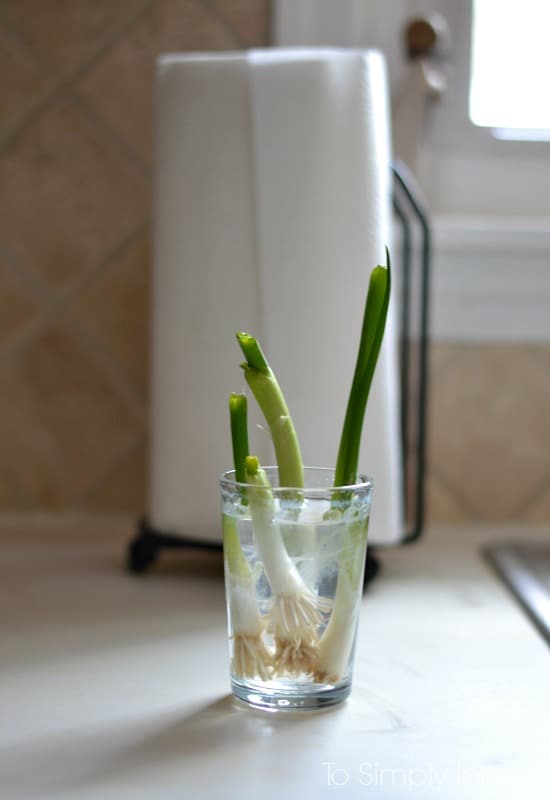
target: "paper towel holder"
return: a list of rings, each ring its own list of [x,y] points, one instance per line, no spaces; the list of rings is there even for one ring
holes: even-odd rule
[[[401,228],[401,269],[402,277],[400,305],[401,316],[400,327],[400,376],[401,444],[403,457],[405,506],[408,525],[400,544],[414,543],[421,535],[424,527],[427,424],[428,349],[429,339],[429,293],[431,258],[431,231],[428,214],[412,174],[403,163],[392,164],[393,188],[393,207],[397,221]],[[215,543],[158,530],[144,517],[139,521],[136,536],[130,541],[127,551],[127,564],[129,571],[135,574],[144,573],[163,549],[184,548],[215,552],[222,552],[222,543]],[[420,234],[418,325],[418,350],[414,355],[411,328],[413,298],[412,285],[414,254],[413,241],[413,227],[415,222]],[[377,575],[380,565],[373,548],[369,547],[365,570],[365,585]],[[411,366],[416,360],[417,376],[415,397],[411,398]],[[415,426],[414,452],[411,453],[410,421],[412,415]],[[413,468],[413,475],[409,475],[409,467]],[[416,401],[416,408],[412,408],[412,401]]]

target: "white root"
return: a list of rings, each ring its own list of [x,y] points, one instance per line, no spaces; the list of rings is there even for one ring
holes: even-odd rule
[[[229,603],[233,632],[233,655],[231,667],[234,674],[239,677],[258,678],[268,681],[273,665],[273,656],[265,644],[262,637],[264,626],[257,605],[253,582],[246,579],[231,579],[229,586]]]
[[[316,601],[317,597],[307,590],[299,595],[277,595],[269,615],[268,629],[273,633],[275,641],[275,657],[274,668],[277,675],[289,673],[293,674],[310,673],[314,670],[317,660],[317,644],[318,640],[317,631],[323,620]]]
[[[244,634],[236,634],[233,638],[233,656],[231,666],[232,671],[236,676],[246,678],[258,678],[266,682],[270,678],[273,664],[273,656],[268,650],[260,635],[253,636]]]

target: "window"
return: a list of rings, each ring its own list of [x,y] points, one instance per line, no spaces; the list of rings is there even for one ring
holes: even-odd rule
[[[550,94],[548,88],[548,76],[550,72],[550,50],[548,46],[548,31],[550,24],[550,5],[547,0],[522,0],[521,4],[505,0],[473,0],[473,7],[469,112],[471,121],[479,126],[492,128],[497,138],[544,140],[550,139]]]
[[[439,11],[448,21],[451,37],[448,90],[432,104],[425,120],[419,170],[419,177],[431,210],[437,267],[434,271],[432,329],[436,337],[459,339],[550,341],[550,322],[547,305],[550,292],[550,190],[548,183],[550,152],[545,130],[550,127],[550,42],[550,0],[339,0],[273,0],[275,42],[280,45],[376,46],[386,54],[393,88],[399,87],[404,69],[402,27],[413,17]]]

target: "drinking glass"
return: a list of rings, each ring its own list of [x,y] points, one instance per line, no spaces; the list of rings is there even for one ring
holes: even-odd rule
[[[303,488],[279,487],[277,467],[266,467],[265,472],[271,488],[236,482],[234,470],[224,473],[220,479],[222,503],[225,577],[232,691],[236,697],[252,706],[272,710],[315,709],[341,702],[350,694],[358,618],[361,603],[373,481],[361,474],[352,486],[334,487],[334,469],[305,467]]]

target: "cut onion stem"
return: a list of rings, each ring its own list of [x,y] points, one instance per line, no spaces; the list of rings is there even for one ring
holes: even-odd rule
[[[238,333],[237,338],[246,360],[242,365],[246,380],[257,401],[269,427],[275,451],[279,474],[279,485],[283,487],[301,488],[304,484],[303,466],[301,453],[297,435],[284,397],[276,377],[269,365],[256,339],[248,333]]]
[[[245,394],[239,393],[231,393],[229,400],[229,405],[233,458],[235,473],[235,478],[238,483],[246,483],[246,477],[245,460],[249,453],[247,417],[247,398]]]

